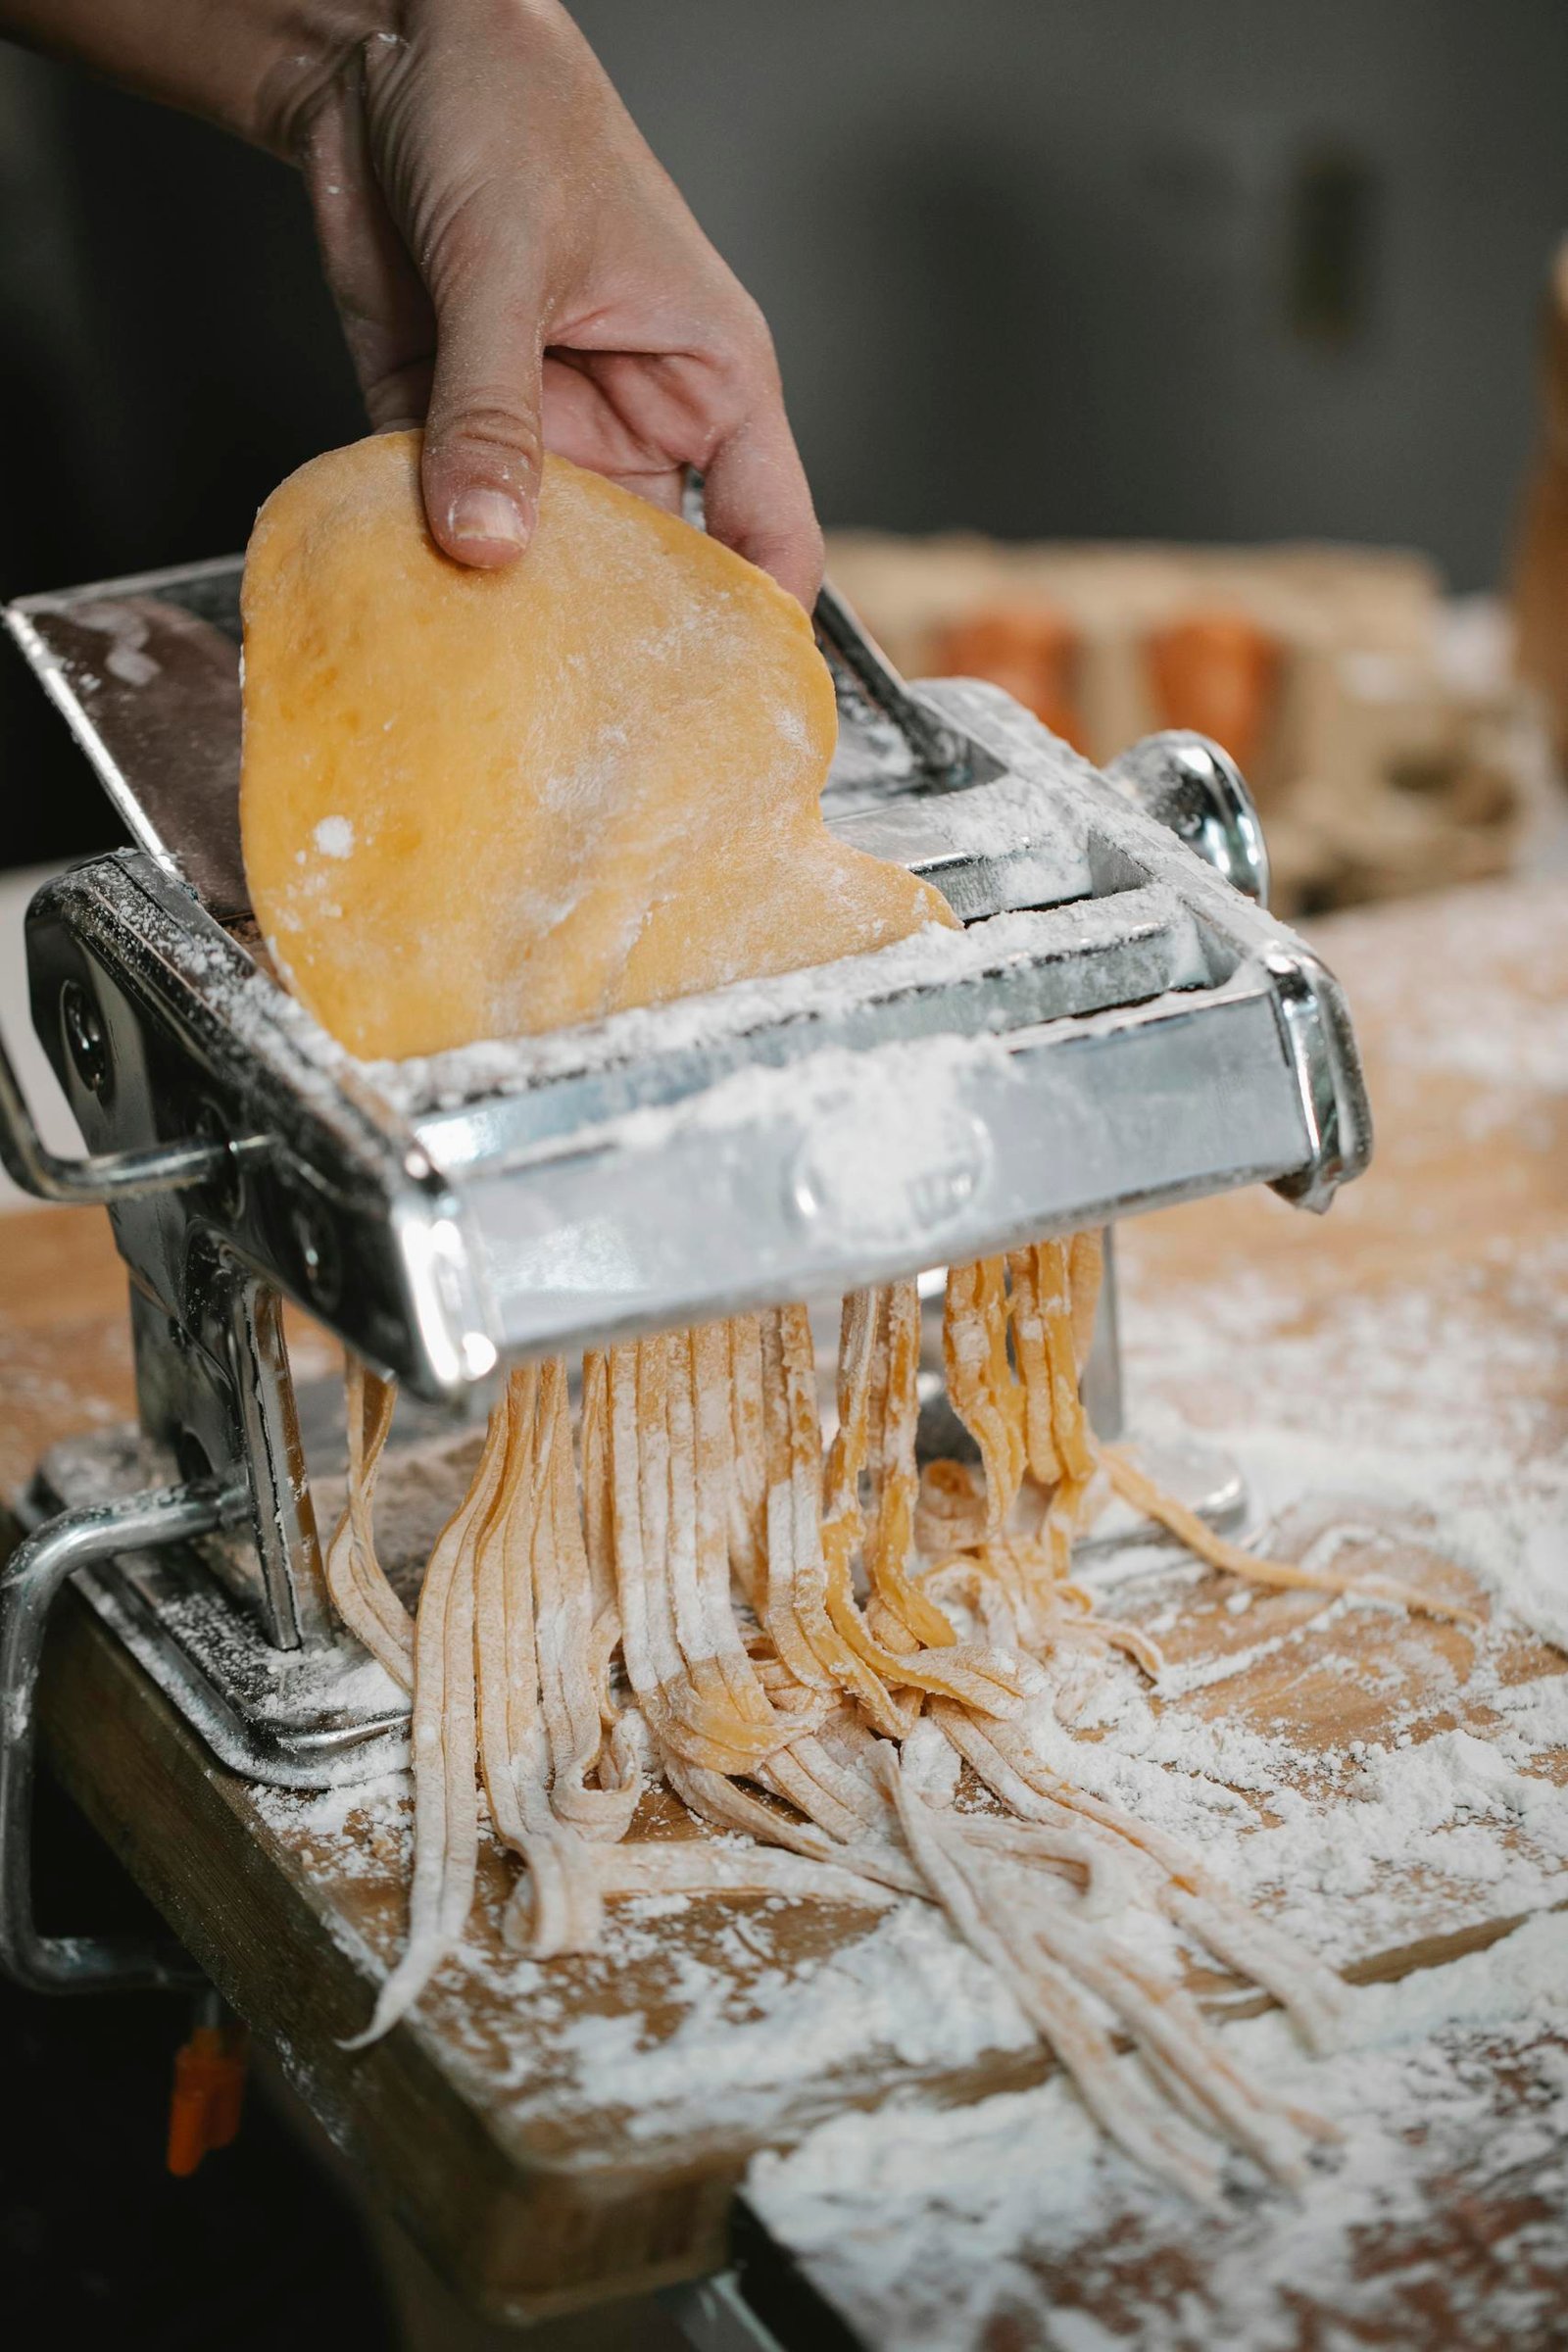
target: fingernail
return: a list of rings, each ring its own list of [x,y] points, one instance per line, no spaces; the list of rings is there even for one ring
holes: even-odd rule
[[[500,489],[472,486],[456,495],[449,511],[449,531],[451,539],[466,546],[482,544],[514,550],[522,548],[525,536],[524,520],[515,500]]]

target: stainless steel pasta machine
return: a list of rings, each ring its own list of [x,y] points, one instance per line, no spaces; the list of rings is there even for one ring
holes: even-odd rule
[[[482,1393],[503,1362],[856,1286],[1257,1181],[1313,1209],[1366,1164],[1371,1131],[1355,1047],[1338,986],[1308,948],[1265,912],[1266,858],[1247,791],[1224,754],[1196,736],[1152,736],[1102,774],[993,687],[956,680],[906,686],[828,591],[816,618],[839,694],[842,738],[823,808],[841,837],[930,878],[966,925],[819,970],[390,1069],[358,1064],[279,986],[249,917],[238,845],[238,560],[231,560],[22,601],[8,627],[96,768],[135,846],[88,860],[41,889],[27,918],[32,1019],[90,1149],[80,1160],[50,1153],[0,1050],[0,1155],[16,1180],[48,1200],[105,1202],[128,1275],[140,1425],[61,1446],[39,1467],[31,1534],[0,1590],[0,1960],[26,1982],[59,1987],[170,1981],[168,1955],[38,1936],[27,1900],[32,1690],[48,1605],[69,1577],[224,1762],[258,1778],[304,1787],[378,1771],[404,1752],[404,1702],[328,1617],[302,1420],[282,1330],[285,1296],[440,1415]],[[1103,1427],[1120,1418],[1113,1329],[1091,1369]]]

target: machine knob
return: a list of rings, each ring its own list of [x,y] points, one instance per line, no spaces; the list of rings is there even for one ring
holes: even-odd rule
[[[1227,753],[1207,737],[1188,730],[1167,730],[1145,737],[1114,760],[1105,772],[1113,785],[1208,861],[1223,878],[1260,906],[1267,906],[1269,883],[1268,856],[1254,803],[1240,770]]]

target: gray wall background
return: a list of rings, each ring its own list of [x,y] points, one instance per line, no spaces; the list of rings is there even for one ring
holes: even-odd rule
[[[962,523],[1002,532],[1243,537],[1312,534],[1419,543],[1468,588],[1495,577],[1530,429],[1535,305],[1550,249],[1568,226],[1568,7],[1555,0],[581,0],[576,12],[655,146],[772,319],[797,425],[825,515],[921,530]],[[1304,160],[1329,148],[1363,160],[1372,174],[1367,315],[1360,334],[1337,349],[1293,333],[1287,304],[1293,181]]]

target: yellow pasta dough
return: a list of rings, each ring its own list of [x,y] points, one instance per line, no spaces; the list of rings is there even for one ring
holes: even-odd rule
[[[536,536],[524,560],[503,572],[466,570],[439,553],[423,525],[416,434],[395,432],[322,456],[287,479],[262,509],[246,559],[242,833],[255,915],[289,985],[332,1034],[362,1056],[402,1057],[489,1037],[531,1033],[870,949],[954,917],[930,886],[836,842],[818,812],[837,729],[832,684],[803,609],[763,573],[714,540],[592,473],[548,457]]]

